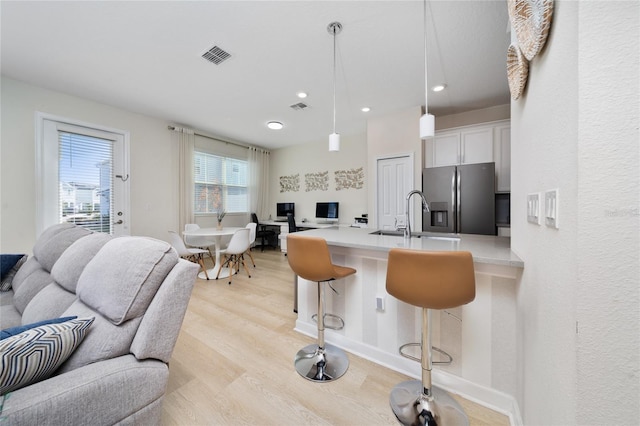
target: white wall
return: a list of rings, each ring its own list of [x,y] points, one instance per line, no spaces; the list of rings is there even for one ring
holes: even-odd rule
[[[639,7],[637,2],[586,2],[556,1],[554,8],[553,23],[546,47],[530,64],[528,84],[523,97],[512,103],[512,181],[511,210],[512,248],[525,262],[518,293],[519,362],[519,391],[517,396],[525,424],[637,424],[639,416],[639,328],[638,324],[639,228],[638,50]],[[554,188],[560,189],[559,230],[527,223],[525,210],[527,194]]]
[[[423,145],[419,135],[419,120],[423,110],[419,105],[393,113],[386,116],[368,120],[367,127],[367,160],[371,174],[368,191],[368,207],[371,226],[377,223],[376,214],[377,190],[375,178],[375,172],[377,168],[377,159],[391,157],[395,155],[412,153],[414,157],[414,188],[422,189]],[[420,203],[414,202],[413,206],[414,210],[413,217],[416,223],[411,225],[413,229],[422,229],[422,213]]]
[[[579,107],[578,150],[578,269],[576,312],[580,332],[577,337],[577,385],[576,424],[638,424],[640,420],[640,137],[640,3],[636,1],[619,2],[581,2],[579,7],[578,68]]]
[[[295,202],[295,219],[299,221],[305,218],[310,221],[315,221],[315,202],[335,201],[339,202],[339,223],[344,224],[352,224],[355,218],[367,212],[367,190],[370,178],[367,168],[366,151],[366,138],[364,134],[347,136],[342,135],[340,152],[328,152],[328,133],[327,140],[319,142],[278,149],[271,152],[270,163],[270,202],[271,216],[276,217],[276,202]],[[362,189],[348,189],[336,190],[335,171],[357,169],[362,167],[364,172],[364,184]],[[316,190],[307,192],[305,185],[305,174],[322,172],[329,171],[329,185],[327,191]],[[280,192],[280,177],[294,175],[299,173],[299,192]]]
[[[435,123],[436,131],[457,127],[484,123],[489,122],[510,119],[510,104],[506,104],[488,108],[481,109],[443,116],[436,117]]]
[[[148,236],[167,240],[167,231],[177,227],[177,144],[173,143],[171,132],[167,128],[167,122],[26,84],[18,81],[2,77],[1,84],[1,158],[0,162],[1,200],[0,249],[4,252],[21,252],[30,253],[36,238],[35,195],[35,115],[37,111],[90,123],[130,131],[131,234]]]

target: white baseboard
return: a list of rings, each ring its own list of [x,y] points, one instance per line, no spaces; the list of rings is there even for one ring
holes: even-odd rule
[[[432,379],[434,384],[450,392],[500,413],[508,416],[512,426],[522,426],[523,424],[518,405],[514,397],[498,390],[477,384],[463,378],[441,370],[433,370]],[[353,354],[418,380],[421,378],[420,364],[414,361],[395,354],[390,354],[370,345],[350,339],[331,330],[325,329],[325,339],[328,343],[341,348]],[[296,320],[295,332],[296,331],[314,338],[318,335],[316,325]]]

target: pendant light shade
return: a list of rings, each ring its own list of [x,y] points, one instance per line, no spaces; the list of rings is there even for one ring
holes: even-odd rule
[[[331,133],[329,136],[329,151],[339,151],[340,149],[340,135],[336,133]]]
[[[419,127],[421,140],[434,136],[435,132],[435,116],[428,113],[428,86],[427,73],[428,69],[427,56],[427,1],[423,0],[424,12],[424,64],[425,86],[424,85],[425,93],[425,114],[420,118]]]
[[[420,117],[420,138],[423,139],[433,137],[435,133],[435,116],[431,114],[426,113]]]
[[[340,151],[340,135],[336,131],[336,36],[340,33],[342,29],[342,25],[338,22],[333,22],[328,25],[327,30],[329,33],[333,35],[333,132],[329,136],[329,151]]]

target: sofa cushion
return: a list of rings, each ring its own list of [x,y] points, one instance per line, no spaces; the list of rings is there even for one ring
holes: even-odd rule
[[[84,318],[82,319],[74,319],[63,323],[40,326],[0,341],[0,357],[3,366],[9,366],[0,370],[0,395],[38,381],[46,379],[62,364],[81,343],[89,327],[93,323],[94,318]]]
[[[121,324],[128,320],[142,316],[167,274],[178,263],[178,255],[167,242],[153,239],[137,237],[120,237],[109,240],[87,265],[79,278],[77,289],[77,294],[80,300],[103,315],[116,325]]]
[[[59,369],[55,374],[61,374],[95,362],[110,359],[130,353],[130,347],[139,327],[142,317],[136,318],[119,325],[114,325],[110,320],[97,313],[81,301],[78,298],[61,316],[76,316],[80,318],[91,316],[95,316],[95,321],[91,327],[91,331],[86,337],[83,345],[77,349],[65,363]],[[161,336],[156,336],[156,338],[161,338]]]
[[[0,291],[5,292],[11,289],[12,282],[15,275],[22,265],[26,261],[28,256],[24,254],[0,254]]]
[[[75,294],[66,290],[54,282],[46,286],[32,298],[25,308],[22,313],[21,323],[24,324],[40,321],[49,318],[60,317],[63,313],[77,298]]]
[[[6,329],[0,330],[0,340],[13,336],[34,328],[49,324],[57,324],[78,318],[74,316],[66,317],[53,318],[32,323],[18,326],[12,327]]]
[[[102,233],[95,233],[81,238],[72,243],[61,255],[51,270],[51,275],[54,281],[68,291],[75,294],[78,280],[85,267],[106,242],[113,238],[108,234]]]
[[[43,232],[37,240],[33,248],[33,255],[47,272],[50,272],[53,266],[63,252],[74,242],[79,239],[92,233],[93,232],[84,228],[67,223],[63,223],[49,227]]]
[[[34,271],[38,270],[42,270],[42,268],[35,257],[29,257],[16,273],[12,281],[12,288],[14,292],[18,290],[22,284]]]
[[[32,256],[20,269],[14,278],[14,292],[13,303],[15,308],[22,314],[28,303],[32,300],[34,296],[53,281],[49,272],[42,268]],[[22,280],[18,286],[16,285],[18,276],[23,269],[28,270],[28,276]]]

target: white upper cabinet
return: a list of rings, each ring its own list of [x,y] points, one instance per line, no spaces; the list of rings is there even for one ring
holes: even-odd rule
[[[475,129],[463,130],[461,133],[461,142],[460,146],[461,150],[461,157],[460,164],[469,164],[490,162],[494,161],[493,150],[493,128],[482,128],[480,129]]]
[[[490,162],[496,162],[496,192],[508,192],[510,188],[510,120],[504,120],[493,122],[448,129],[436,132],[435,136],[425,141],[424,150],[424,161],[425,167],[433,167]]]
[[[433,139],[432,156],[433,154],[433,167],[460,164],[460,135],[459,131],[454,133],[450,133],[436,134]]]

